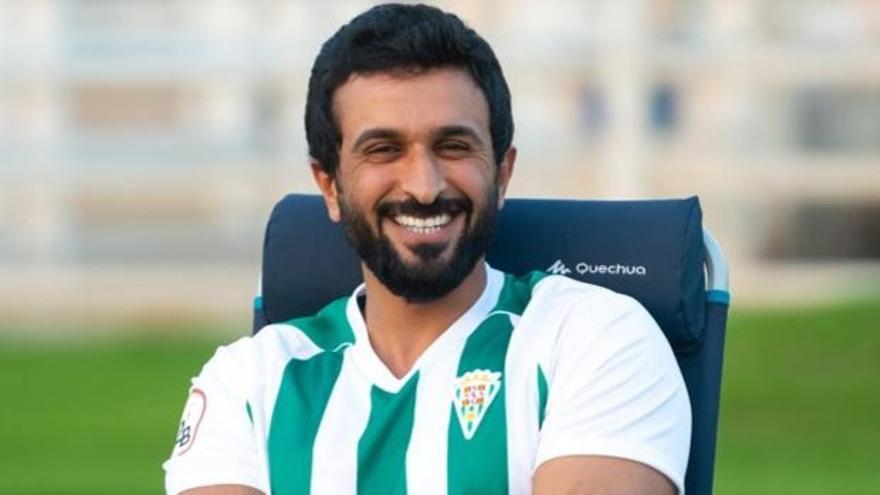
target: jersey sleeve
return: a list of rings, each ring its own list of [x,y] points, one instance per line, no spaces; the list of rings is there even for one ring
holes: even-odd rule
[[[250,486],[267,493],[266,469],[256,436],[247,395],[247,364],[246,353],[247,341],[241,341],[229,347],[221,347],[203,368],[198,377],[194,378],[182,416],[171,456],[163,465],[166,473],[165,484],[167,493],[175,494],[191,488],[221,484],[234,484]]]
[[[648,312],[630,297],[616,296],[596,304],[575,306],[565,318],[547,367],[548,393],[545,420],[540,431],[536,467],[545,461],[557,457],[575,455],[597,455],[629,459],[651,466],[670,479],[682,494],[691,434],[691,412],[686,387],[667,340]]]

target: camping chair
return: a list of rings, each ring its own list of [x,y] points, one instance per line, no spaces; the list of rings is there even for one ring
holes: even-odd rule
[[[692,442],[685,484],[688,495],[710,495],[712,486],[724,337],[729,299],[727,266],[720,247],[702,227],[702,215],[697,197],[682,199],[635,201],[592,201],[508,199],[499,217],[496,232],[487,253],[488,261],[496,268],[519,275],[537,268],[607,287],[638,299],[655,318],[672,346],[687,386],[693,410]],[[320,196],[288,195],[275,206],[265,233],[260,295],[254,301],[254,333],[267,324],[312,314],[332,300],[348,295],[361,280],[359,260],[347,243],[341,228],[329,220]]]

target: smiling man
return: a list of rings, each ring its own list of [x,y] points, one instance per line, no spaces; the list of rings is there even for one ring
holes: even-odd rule
[[[633,300],[601,288],[538,272],[519,277],[499,272],[485,263],[484,254],[516,160],[509,91],[491,47],[456,17],[427,6],[382,5],[363,13],[338,31],[321,49],[311,75],[305,120],[313,173],[332,220],[339,222],[362,261],[364,283],[348,298],[333,302],[316,315],[266,327],[255,336],[220,348],[193,383],[172,457],[165,465],[167,492],[227,494],[287,493],[296,494],[437,494],[572,493],[669,494],[682,491],[690,434],[690,410],[685,387],[667,341],[645,310]]]

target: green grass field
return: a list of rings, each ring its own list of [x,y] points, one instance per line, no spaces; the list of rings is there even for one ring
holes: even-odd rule
[[[716,494],[880,494],[880,306],[878,302],[805,310],[737,312],[731,318],[728,334],[716,475]],[[137,337],[124,340],[72,343],[0,343],[0,391],[3,395],[0,426],[0,494],[146,494],[162,492],[161,463],[170,450],[188,383],[218,343],[200,338]]]
[[[728,329],[722,395],[716,474],[716,494],[880,494],[880,334],[880,302],[874,301],[812,310],[764,312],[737,312],[732,317]]]

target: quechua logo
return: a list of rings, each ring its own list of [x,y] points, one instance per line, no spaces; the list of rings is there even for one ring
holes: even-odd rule
[[[602,264],[579,262],[571,268],[560,259],[558,259],[544,270],[551,274],[564,275],[568,275],[574,272],[580,275],[594,274],[603,275],[642,276],[647,276],[647,268],[642,265],[626,265],[618,263]]]

